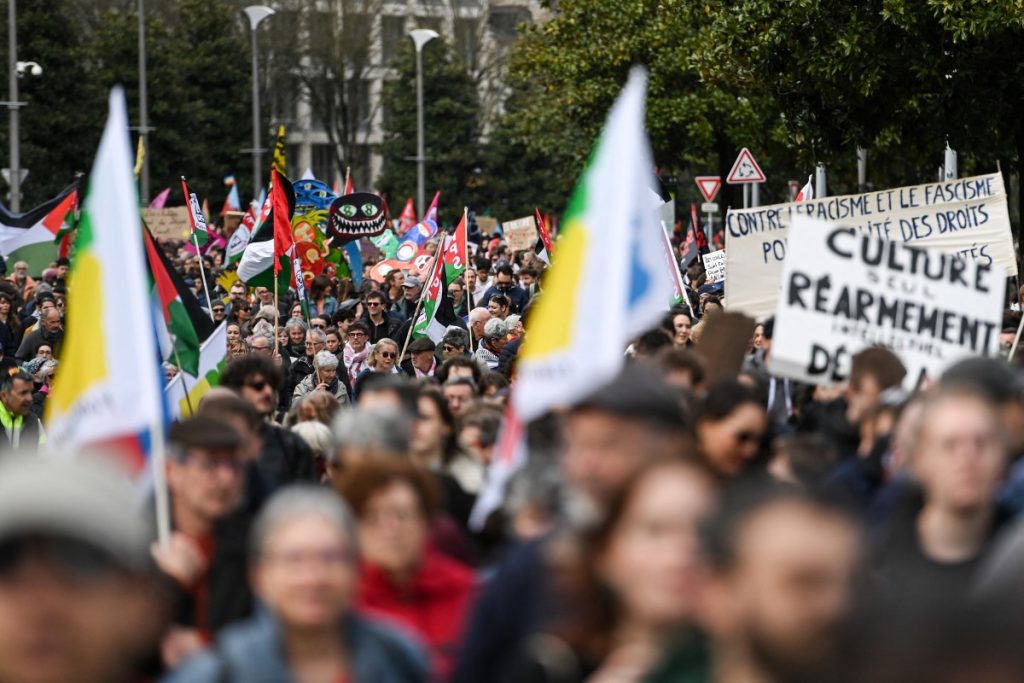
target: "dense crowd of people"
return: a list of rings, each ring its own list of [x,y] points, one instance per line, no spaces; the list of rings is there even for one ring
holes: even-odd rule
[[[531,309],[544,293],[545,263],[530,250],[513,253],[500,238],[477,238],[474,260],[447,289],[457,318],[438,343],[409,333],[425,282],[411,266],[374,281],[369,257],[360,285],[329,271],[311,279],[305,313],[293,294],[237,283],[205,293],[197,255],[173,243],[162,245],[213,320],[226,323],[228,361],[219,383],[168,434],[166,473],[172,533],[168,543],[157,543],[153,502],[138,511],[137,491],[110,472],[102,458],[55,460],[28,456],[0,458],[0,682],[81,681],[404,683],[432,681],[526,683],[710,682],[731,683],[1024,681],[1024,654],[1018,644],[1024,613],[1024,531],[1015,520],[1024,503],[1024,375],[1018,366],[996,358],[965,359],[910,392],[902,359],[881,346],[856,353],[845,385],[813,387],[770,375],[773,319],[749,324],[737,339],[723,340],[722,284],[707,284],[699,260],[687,269],[688,296],[623,350],[624,369],[597,390],[526,425],[527,456],[483,524],[470,523],[498,452],[520,347],[529,342]],[[46,437],[40,419],[60,359],[67,262],[58,262],[35,281],[19,263],[0,285],[0,419],[8,446],[33,452]],[[219,251],[205,253],[206,282],[228,282]],[[742,350],[734,359],[722,351],[734,341]]]

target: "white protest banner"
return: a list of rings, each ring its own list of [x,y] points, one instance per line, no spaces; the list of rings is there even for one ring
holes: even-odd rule
[[[769,366],[771,373],[815,384],[831,384],[847,379],[852,355],[867,347],[881,344],[896,353],[907,367],[906,388],[915,387],[923,373],[936,378],[948,364],[967,356],[994,356],[998,349],[1004,281],[1000,268],[978,260],[965,259],[939,250],[892,241],[797,214],[791,224],[789,252],[785,261]]]
[[[706,272],[706,283],[711,284],[717,283],[725,280],[726,276],[726,254],[724,250],[717,250],[704,255],[702,259]]]
[[[502,228],[509,247],[512,252],[532,249],[535,245],[538,239],[538,234],[535,220],[533,216],[528,216],[519,219],[502,222]]]
[[[1015,275],[1017,270],[1003,178],[996,173],[986,175],[856,195],[839,196],[728,212],[725,219],[728,288],[726,294],[726,307],[756,317],[767,316],[775,310],[783,261],[787,251],[787,227],[794,215],[803,215],[853,228],[873,236],[937,249],[985,264],[995,264],[1000,277]]]

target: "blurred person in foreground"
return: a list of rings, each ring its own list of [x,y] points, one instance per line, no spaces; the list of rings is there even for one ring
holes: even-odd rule
[[[246,538],[251,521],[251,512],[242,504],[246,481],[241,436],[228,422],[201,415],[172,426],[168,433],[167,482],[169,490],[172,534],[167,545],[153,543],[151,552],[161,572],[168,578],[174,623],[163,644],[163,657],[167,666],[175,666],[212,639],[215,633],[230,623],[249,616],[252,609],[252,597],[246,577]]]
[[[94,460],[50,459],[11,455],[0,464],[0,679],[6,683],[109,683],[132,680],[129,673],[145,652],[155,650],[166,615],[148,576],[147,533],[139,511],[136,492],[126,479]]]
[[[506,665],[526,636],[545,627],[562,607],[563,597],[552,583],[549,564],[552,541],[557,535],[600,523],[611,500],[641,466],[658,458],[680,457],[694,454],[692,427],[684,415],[677,393],[648,366],[636,363],[574,405],[565,418],[562,432],[565,446],[560,465],[565,483],[563,499],[559,501],[562,517],[555,531],[531,540],[508,553],[486,587],[475,609],[454,679],[465,682],[485,680]]]
[[[263,510],[252,530],[250,574],[261,608],[254,617],[224,632],[215,647],[194,658],[165,680],[177,683],[264,683],[320,681],[329,682],[418,683],[428,681],[426,662],[418,646],[398,632],[356,613],[354,609],[358,578],[358,544],[350,511],[330,489],[296,486],[283,489]]]
[[[711,639],[711,676],[707,679],[716,683],[752,682],[763,683],[795,683],[837,680],[839,672],[836,668],[841,649],[841,629],[848,614],[861,545],[857,525],[840,508],[790,488],[776,485],[744,486],[728,492],[706,530],[704,548],[708,569],[701,590],[699,623]]]
[[[518,661],[509,667],[500,680],[519,683],[606,681],[636,681],[687,661],[691,676],[704,671],[703,648],[691,625],[696,613],[701,571],[699,544],[701,524],[714,505],[716,484],[712,475],[699,463],[672,458],[647,465],[615,496],[602,523],[583,533],[574,547],[566,547],[565,592],[571,611],[542,632],[532,636],[522,645]]]
[[[377,460],[355,466],[341,476],[338,489],[357,516],[361,559],[358,603],[363,613],[392,621],[416,634],[431,647],[435,680],[445,680],[449,678],[475,589],[475,578],[471,569],[438,551],[430,542],[432,521],[438,509],[438,491],[430,476],[410,462],[399,460]]]
[[[992,547],[994,538],[1009,518],[1008,512],[997,503],[996,496],[1005,473],[1008,455],[1008,441],[996,407],[986,395],[974,388],[965,385],[940,388],[924,399],[911,452],[911,468],[921,488],[921,496],[894,510],[874,548],[872,565],[883,601],[896,600],[908,608],[928,608],[937,595],[943,602],[956,603],[964,599],[979,567]]]

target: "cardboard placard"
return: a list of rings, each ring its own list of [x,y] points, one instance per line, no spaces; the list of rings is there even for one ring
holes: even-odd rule
[[[948,365],[966,356],[994,356],[998,350],[1004,282],[1000,267],[939,251],[882,239],[855,230],[797,215],[790,228],[792,239],[785,263],[769,366],[772,373],[815,384],[841,383],[848,377],[851,357],[868,346],[883,345],[898,355],[908,370],[905,382],[907,388],[917,387],[922,375],[937,377]]]
[[[190,227],[187,206],[156,209],[142,208],[142,216],[154,237],[158,239],[175,240],[187,240],[190,234]]]
[[[539,234],[537,230],[535,219],[532,215],[525,217],[502,223],[502,228],[510,250],[513,251],[519,251],[532,249],[536,244]]]
[[[706,283],[711,284],[724,281],[726,277],[726,254],[724,250],[718,250],[705,254],[702,258],[706,273]]]
[[[741,311],[758,318],[775,312],[779,291],[779,284],[788,245],[788,227],[795,216],[802,215],[854,228],[875,237],[937,249],[985,264],[996,264],[1002,276],[1017,275],[1017,269],[1005,189],[1001,173],[986,175],[855,195],[839,196],[740,210],[730,211],[725,218],[728,287],[725,304],[728,309]]]
[[[498,222],[496,218],[488,216],[477,216],[476,221],[478,229],[481,234],[489,236],[494,234],[497,228]]]

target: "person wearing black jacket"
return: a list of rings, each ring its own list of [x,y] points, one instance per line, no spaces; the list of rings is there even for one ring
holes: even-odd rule
[[[241,437],[231,424],[205,415],[172,425],[168,435],[167,482],[171,500],[170,508],[172,533],[167,544],[153,543],[152,553],[157,566],[166,577],[175,628],[164,643],[170,666],[174,666],[226,626],[252,614],[253,598],[247,578],[248,564],[247,539],[254,510],[243,504],[246,479],[246,467],[241,451]]]
[[[283,485],[294,482],[316,482],[317,476],[314,456],[308,445],[297,435],[269,421],[277,405],[277,389],[281,383],[281,372],[270,358],[251,355],[233,360],[227,367],[221,377],[221,385],[234,391],[253,406],[264,419],[259,431],[262,447],[257,463],[258,469],[268,490],[272,492]]]

